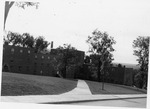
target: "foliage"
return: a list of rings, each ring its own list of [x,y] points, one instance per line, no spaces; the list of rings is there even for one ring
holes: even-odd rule
[[[6,37],[4,37],[4,44],[8,45],[21,46],[19,47],[33,48],[37,54],[37,52],[39,52],[43,51],[44,49],[48,49],[47,48],[50,43],[43,38],[45,37],[40,36],[36,38],[35,38],[31,35],[29,33],[25,33],[21,34],[12,32],[9,31]]]
[[[36,10],[38,7],[39,3],[37,2],[16,2],[16,6],[20,7],[24,9],[25,9],[25,6],[28,6],[26,7],[31,6],[36,6]]]
[[[62,60],[65,65],[66,63],[66,66],[70,64],[74,64],[75,55],[75,51],[76,51],[75,47],[73,47],[69,44],[64,44],[63,46],[59,46],[57,49],[60,55],[61,53],[62,55]]]
[[[21,45],[22,41],[22,36],[18,33],[8,32],[7,36],[5,37],[4,38],[4,44],[13,45]]]
[[[147,86],[148,71],[149,55],[149,37],[144,37],[140,36],[135,40],[133,41],[134,55],[138,57],[138,58],[137,60],[140,66],[140,70],[134,77],[134,81],[136,86],[140,88],[145,88],[146,90]]]
[[[33,36],[32,36],[28,33],[23,33],[22,36],[22,43],[23,47],[34,48],[34,46],[35,40]]]
[[[134,51],[134,55],[138,57],[137,61],[138,61],[141,68],[141,71],[145,71],[148,72],[148,68],[149,54],[149,37],[143,37],[139,36],[136,40],[133,41],[133,47],[135,50]]]
[[[5,31],[5,26],[7,17],[10,10],[13,5],[16,4],[16,6],[21,7],[23,9],[25,9],[25,6],[28,6],[26,7],[31,6],[36,6],[36,10],[38,7],[39,3],[37,2],[21,2],[9,1],[5,1],[5,9],[4,22],[4,29]]]
[[[147,81],[148,77],[147,73],[142,71],[139,71],[135,74],[134,79],[134,85],[139,88],[142,88],[147,89]]]
[[[90,56],[85,56],[84,63],[90,63]]]
[[[113,37],[109,36],[106,32],[102,32],[96,29],[96,30],[92,32],[92,36],[88,36],[88,39],[86,41],[89,45],[89,51],[92,55],[90,56],[93,57],[93,60],[91,61],[96,60],[97,62],[97,64],[96,64],[98,68],[98,79],[100,82],[100,73],[104,72],[103,71],[103,69],[105,65],[109,65],[112,62],[113,58],[112,51],[113,53],[114,49],[112,45],[116,43]]]
[[[110,53],[114,51],[114,48],[111,46],[116,43],[113,38],[113,37],[110,36],[109,38],[109,35],[105,32],[103,33],[97,30],[95,30],[92,34],[92,36],[88,36],[88,38],[87,42],[90,46],[90,48],[89,52],[92,52],[90,53],[95,54],[101,56],[102,60],[102,61],[106,60],[110,62],[114,59],[112,57],[114,56]]]
[[[57,50],[57,55],[59,55],[56,59],[55,57],[57,64],[57,69],[62,72],[62,73],[65,78],[67,67],[67,66],[75,64],[75,57],[76,57],[75,53],[76,49],[69,44],[64,44],[63,46],[59,46],[56,50]]]
[[[121,68],[124,66],[122,64],[118,64],[118,67]]]
[[[35,41],[35,51],[38,52],[42,51],[43,50],[49,46],[47,45],[51,44],[47,41],[45,41],[44,37],[40,36],[36,38]]]

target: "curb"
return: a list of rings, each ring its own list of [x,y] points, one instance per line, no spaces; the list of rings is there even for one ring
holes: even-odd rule
[[[51,102],[37,103],[40,104],[69,104],[74,103],[87,102],[101,101],[117,100],[130,99],[136,99],[134,98],[138,99],[143,98],[148,98],[146,97],[129,97],[121,98],[117,97],[119,98],[115,98],[103,99],[98,99],[86,100],[88,99],[84,100],[80,100],[66,101],[52,102]]]

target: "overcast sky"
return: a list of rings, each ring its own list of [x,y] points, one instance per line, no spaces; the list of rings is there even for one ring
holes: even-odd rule
[[[27,32],[34,35],[41,35],[45,37],[49,42],[54,41],[54,48],[64,44],[64,43],[68,43],[80,50],[87,52],[88,50],[88,46],[85,41],[90,34],[96,29],[97,29],[103,32],[105,31],[116,40],[117,43],[114,47],[116,51],[114,53],[114,62],[125,63],[130,63],[137,64],[136,58],[133,54],[133,50],[132,45],[133,41],[139,36],[150,36],[150,8],[149,4],[150,4],[148,0],[46,0],[41,0],[38,9],[35,7],[28,7],[24,9],[18,7],[14,5],[11,9],[8,16],[6,24],[6,30],[20,33]]]

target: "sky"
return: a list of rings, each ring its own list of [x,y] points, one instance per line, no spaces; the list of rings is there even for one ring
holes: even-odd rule
[[[112,62],[124,63],[137,64],[138,62],[136,61],[137,57],[133,55],[133,49],[132,45],[134,40],[139,36],[150,36],[150,29],[149,31],[150,25],[150,8],[148,0],[49,0],[51,1],[46,0],[42,0],[37,2],[41,3],[40,4],[37,10],[36,7],[27,7],[24,9],[18,7],[14,5],[13,6],[10,11],[6,23],[6,31],[10,31],[22,33],[27,32],[35,36],[44,36],[46,40],[50,42],[53,41],[54,43],[54,48],[55,48],[66,43],[70,44],[74,47],[80,50],[87,52],[89,47],[86,42],[87,38],[91,35],[94,30],[97,29],[103,32],[107,32],[110,36],[114,37],[114,39],[117,43],[113,46],[115,50],[114,54],[114,61]]]

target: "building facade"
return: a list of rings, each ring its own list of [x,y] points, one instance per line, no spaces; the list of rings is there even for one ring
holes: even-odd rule
[[[35,53],[33,49],[20,47],[16,46],[4,45],[3,48],[3,67],[2,67],[4,72],[9,72],[20,73],[27,74],[40,75],[51,76],[55,76],[57,73],[57,69],[54,67],[53,62],[54,58],[58,55],[57,54],[49,53],[45,54],[41,53]],[[78,63],[83,64],[84,60],[84,52],[78,51],[77,50],[78,54]],[[74,74],[70,74],[72,75],[71,77],[69,72],[73,72],[69,69],[74,69],[69,67],[71,66],[68,66],[67,75],[66,77],[74,78]]]
[[[39,75],[50,76],[56,76],[58,71],[57,70],[53,63],[54,59],[57,55],[57,51],[56,49],[52,49],[50,53],[45,54],[41,53],[35,53],[33,49],[20,47],[16,46],[4,45],[3,48],[3,67],[2,67],[4,72],[20,73],[25,74]],[[76,51],[76,57],[75,64],[67,66],[66,74],[65,78],[72,78],[88,80],[97,80],[97,67],[89,63],[84,64],[84,52],[80,51]],[[133,68],[117,67],[110,66],[112,67],[106,67],[104,73],[105,71],[104,76],[101,76],[101,80],[105,79],[103,80],[106,82],[119,84],[132,85],[133,83]]]

